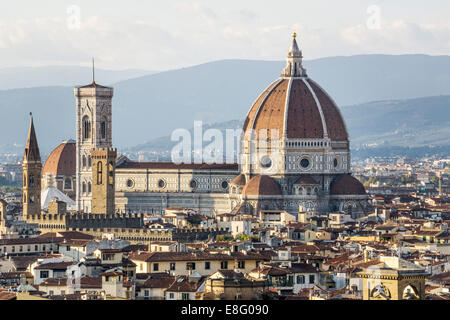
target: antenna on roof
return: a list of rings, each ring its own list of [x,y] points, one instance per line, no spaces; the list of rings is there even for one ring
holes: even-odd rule
[[[92,67],[93,79],[93,83],[95,83],[95,61],[93,56],[92,61]]]

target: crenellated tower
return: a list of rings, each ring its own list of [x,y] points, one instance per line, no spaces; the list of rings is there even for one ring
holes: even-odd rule
[[[113,88],[100,85],[95,82],[95,78],[93,78],[93,82],[86,86],[82,86],[74,88],[74,93],[76,100],[76,201],[78,210],[88,213],[92,212],[92,205],[91,201],[93,184],[92,177],[92,169],[93,165],[91,155],[91,149],[96,148],[111,148],[112,144],[112,106]]]
[[[30,126],[26,145],[24,153],[24,158],[22,166],[23,170],[23,217],[25,218],[29,215],[40,214],[41,210],[41,172],[42,166],[40,154],[33,121],[32,115],[30,112]]]
[[[115,166],[117,154],[117,150],[113,148],[95,148],[91,150],[92,166],[92,211],[93,214],[111,214],[115,213]]]

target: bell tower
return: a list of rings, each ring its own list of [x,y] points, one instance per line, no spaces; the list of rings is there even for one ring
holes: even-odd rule
[[[115,167],[117,152],[115,148],[100,148],[96,149],[92,149],[91,153],[92,161],[92,206],[92,214],[113,214],[115,211]]]
[[[92,171],[93,165],[91,155],[91,149],[96,148],[111,148],[112,144],[112,106],[113,88],[100,85],[95,82],[95,72],[93,67],[93,80],[91,84],[74,88],[74,93],[76,100],[76,197],[77,209],[86,213],[91,213],[92,206],[91,202],[93,185],[92,176]]]
[[[30,126],[26,145],[24,153],[24,159],[22,164],[23,172],[23,216],[25,221],[27,216],[40,214],[41,210],[41,174],[42,164],[38,145],[33,120],[31,112],[30,115]]]

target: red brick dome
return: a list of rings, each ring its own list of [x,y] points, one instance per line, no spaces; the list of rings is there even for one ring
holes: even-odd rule
[[[45,162],[42,173],[44,175],[50,173],[56,176],[60,175],[69,176],[75,175],[76,171],[76,144],[74,140],[70,140],[62,143],[52,151]]]
[[[231,182],[231,184],[233,184],[241,186],[245,186],[246,182],[246,178],[244,174],[239,174],[238,176],[234,178]]]
[[[252,128],[259,139],[260,129],[267,133],[269,139],[280,139],[284,137],[292,139],[328,138],[337,141],[348,141],[348,135],[344,121],[337,106],[327,93],[316,83],[307,76],[306,70],[302,66],[303,55],[296,42],[296,34],[294,34],[291,46],[288,52],[286,66],[282,71],[281,76],[266,89],[258,98],[248,112],[244,125],[244,132],[248,134]],[[278,129],[278,137],[271,137],[271,129]]]
[[[243,189],[242,194],[245,195],[257,195],[255,196],[262,195],[281,195],[281,190],[279,184],[272,178],[266,175],[258,175],[250,179]]]
[[[259,97],[253,105],[247,115],[244,125],[244,133],[253,128],[258,138],[260,129],[266,129],[269,138],[276,138],[280,139],[284,136],[294,139],[303,138],[325,138],[327,135],[331,140],[344,141],[348,141],[348,135],[344,121],[340,112],[337,106],[324,90],[310,78],[306,77],[288,78],[281,77],[271,84]],[[278,129],[279,137],[271,137],[270,129]]]
[[[330,195],[366,195],[366,191],[364,187],[360,181],[348,174],[342,174],[337,177],[331,184],[330,189]]]

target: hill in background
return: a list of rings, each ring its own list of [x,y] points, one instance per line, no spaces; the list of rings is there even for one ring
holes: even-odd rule
[[[158,73],[120,82],[114,84],[115,94],[113,102],[113,140],[116,147],[123,148],[143,144],[157,137],[163,137],[178,128],[191,128],[195,119],[210,123],[221,122],[238,119],[243,120],[252,103],[263,90],[280,75],[284,62],[234,60],[224,60],[182,69]],[[402,55],[398,56],[378,55],[362,55],[347,57],[333,57],[304,62],[309,76],[318,82],[336,101],[343,111],[343,105],[355,105],[369,101],[405,99],[450,94],[450,56]],[[25,143],[28,126],[28,112],[33,111],[38,138],[43,153],[48,153],[62,141],[75,136],[75,101],[72,87],[42,87],[0,91],[0,110],[9,118],[0,125],[0,148],[4,150],[14,144],[20,149]],[[361,125],[362,129],[355,129],[355,136],[350,129],[351,141],[365,143],[359,136],[368,136],[363,129],[366,122],[375,127],[384,125],[385,119],[377,115],[372,119],[369,112],[373,105],[367,105],[358,121],[358,107],[350,107],[349,116],[344,110],[344,116],[349,127]],[[405,115],[393,112],[392,116],[397,116],[397,127]],[[445,136],[436,136],[436,141],[445,141]],[[426,132],[432,133],[434,124],[430,124]],[[97,83],[104,83],[99,74]],[[418,102],[417,106],[429,107]],[[368,137],[370,142],[377,139]]]

